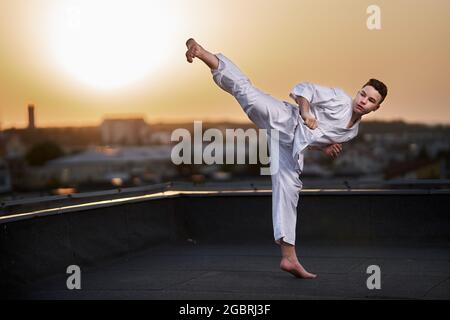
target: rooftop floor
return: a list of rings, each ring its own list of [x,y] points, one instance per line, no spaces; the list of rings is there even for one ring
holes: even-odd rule
[[[63,269],[60,274],[33,283],[8,298],[43,299],[163,299],[167,300],[216,299],[234,300],[255,299],[283,300],[306,299],[450,299],[450,253],[447,247],[432,247],[360,246],[303,244],[298,249],[299,257],[305,268],[318,274],[318,278],[313,280],[297,279],[279,269],[279,250],[277,245],[238,245],[210,245],[187,242],[181,244],[161,245],[152,247],[146,251],[134,252],[93,267],[81,267],[81,290],[68,290],[66,286],[67,275]],[[369,265],[378,265],[381,270],[381,289],[369,290],[365,284],[369,275],[366,271]]]

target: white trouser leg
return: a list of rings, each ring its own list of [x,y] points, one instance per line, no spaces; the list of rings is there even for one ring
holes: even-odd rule
[[[259,129],[266,129],[269,135],[271,129],[279,132],[280,143],[292,144],[296,125],[297,125],[298,109],[275,98],[253,86],[247,76],[241,72],[237,66],[222,54],[216,54],[219,61],[219,67],[211,71],[213,75],[213,79],[220,88],[233,95],[249,118]]]
[[[299,194],[303,186],[300,177],[300,171],[296,169],[296,163],[292,155],[292,146],[280,144],[279,151],[279,158],[271,157],[271,165],[278,161],[278,169],[271,175],[272,183],[272,214],[275,242],[279,244],[281,240],[295,246],[296,234],[297,208],[299,198]]]

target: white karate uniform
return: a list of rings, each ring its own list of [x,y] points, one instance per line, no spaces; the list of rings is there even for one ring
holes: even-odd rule
[[[217,69],[211,70],[214,80],[218,86],[235,97],[249,118],[261,129],[266,129],[268,134],[274,129],[279,132],[279,148],[278,157],[271,151],[271,167],[276,160],[278,167],[271,176],[272,182],[272,214],[275,242],[280,243],[280,239],[295,246],[296,232],[297,210],[299,193],[303,186],[300,177],[303,167],[303,155],[308,145],[319,146],[345,142],[355,137],[358,131],[358,122],[351,129],[346,129],[352,113],[351,98],[339,89],[322,87],[308,83],[301,83],[293,88],[290,97],[303,96],[310,102],[312,114],[317,118],[318,128],[314,130],[308,129],[299,114],[298,106],[292,104],[285,101],[281,101],[254,87],[248,78],[240,71],[238,67],[222,54],[216,54],[220,64]],[[269,149],[273,150],[269,139]]]
[[[308,145],[321,147],[335,143],[344,143],[354,138],[358,133],[360,120],[350,128],[346,128],[351,119],[352,113],[352,98],[339,88],[333,88],[325,87],[307,82],[303,82],[295,86],[289,95],[294,99],[299,96],[304,97],[310,104],[310,111],[317,121],[318,127],[313,130],[309,129],[304,123],[299,115],[299,124],[295,133],[293,155],[297,161],[300,170],[303,170],[303,152]]]

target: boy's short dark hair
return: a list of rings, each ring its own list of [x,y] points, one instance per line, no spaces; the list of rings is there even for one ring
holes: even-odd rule
[[[387,95],[388,91],[387,86],[382,82],[376,79],[371,79],[362,87],[369,86],[367,85],[371,86],[376,89],[381,96],[382,97],[380,102],[378,103],[380,104],[383,102]]]

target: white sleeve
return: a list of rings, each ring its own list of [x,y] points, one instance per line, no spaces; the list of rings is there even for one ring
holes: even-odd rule
[[[328,101],[335,98],[338,95],[334,88],[325,87],[307,82],[303,82],[298,84],[292,89],[290,93],[290,97],[294,99],[300,96],[305,98],[311,104],[316,104]]]

